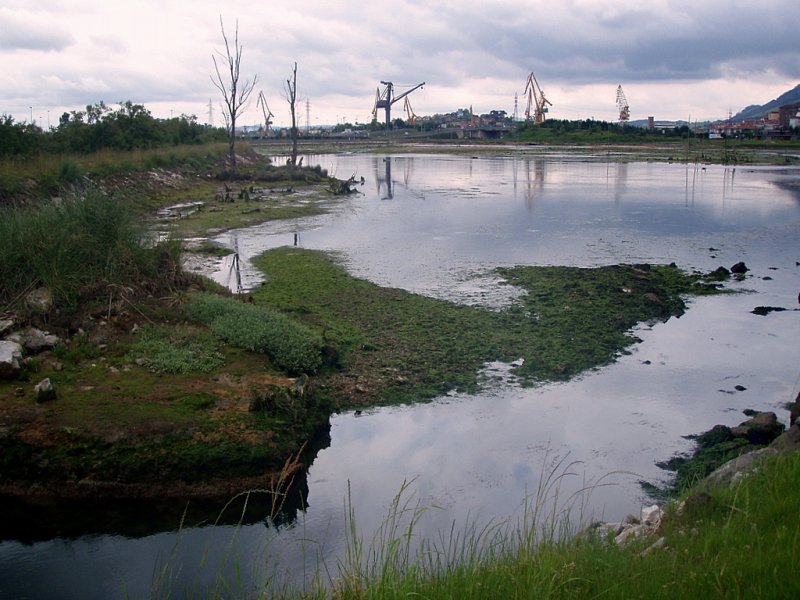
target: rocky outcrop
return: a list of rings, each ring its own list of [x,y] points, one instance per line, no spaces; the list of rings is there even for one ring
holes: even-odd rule
[[[57,336],[33,327],[26,327],[15,331],[18,326],[18,318],[12,315],[0,315],[0,367],[0,379],[12,380],[19,377],[24,363],[23,356],[34,356],[44,351],[49,350],[62,343],[61,339]]]
[[[752,418],[731,429],[731,433],[734,438],[743,438],[753,445],[768,445],[784,431],[784,425],[778,422],[777,417],[774,412],[757,412]]]
[[[10,334],[6,336],[6,339],[21,345],[27,354],[36,354],[53,348],[61,342],[59,337],[33,327],[29,327]]]
[[[646,538],[655,538],[654,542],[648,545],[641,554],[645,555],[657,549],[666,547],[666,539],[658,536],[664,515],[662,508],[657,505],[642,507],[639,516],[633,515],[628,515],[620,522],[597,522],[579,534],[579,537],[586,537],[604,540],[613,540],[618,546],[623,546],[634,540]]]

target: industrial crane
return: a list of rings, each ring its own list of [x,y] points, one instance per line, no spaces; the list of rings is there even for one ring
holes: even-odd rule
[[[376,98],[373,110],[373,116],[377,118],[377,111],[382,108],[385,109],[385,121],[388,129],[391,125],[391,106],[396,102],[404,98],[417,89],[425,85],[425,81],[412,87],[398,96],[393,96],[394,86],[392,82],[380,81],[385,87],[382,93],[379,87],[376,92]]]
[[[617,107],[619,111],[619,122],[624,124],[628,122],[630,117],[630,109],[623,90],[620,84],[617,89],[616,98]]]
[[[264,117],[265,125],[265,137],[271,136],[271,125],[272,123],[271,118],[274,117],[269,108],[265,96],[261,90],[258,97],[257,104],[261,106]]]
[[[407,123],[412,126],[415,126],[417,117],[412,108],[409,98],[406,96],[404,103],[404,110],[406,111],[407,119]]]
[[[545,119],[545,115],[548,111],[547,105],[552,106],[552,103],[546,99],[532,71],[528,77],[524,93],[527,97],[527,104],[525,112],[526,120],[533,120],[535,124],[539,124],[543,123]],[[534,108],[533,116],[531,116],[531,109]]]

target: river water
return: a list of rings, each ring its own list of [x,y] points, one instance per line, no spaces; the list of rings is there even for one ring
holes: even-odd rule
[[[626,262],[676,263],[684,269],[708,271],[744,260],[750,269],[745,280],[727,285],[744,293],[691,300],[685,316],[635,330],[641,341],[613,364],[588,372],[571,381],[521,389],[505,381],[506,365],[486,365],[494,381],[479,395],[452,394],[429,403],[338,414],[331,418],[330,443],[318,452],[306,475],[301,506],[278,525],[258,515],[243,525],[177,526],[135,534],[111,524],[68,536],[9,536],[0,543],[0,596],[38,598],[143,597],[208,591],[220,574],[235,579],[234,589],[251,590],[273,576],[301,583],[312,578],[335,579],[337,564],[346,556],[349,510],[366,545],[385,522],[394,498],[417,512],[403,513],[401,523],[414,518],[414,543],[441,540],[472,525],[515,523],[523,507],[550,473],[556,473],[558,501],[562,506],[572,494],[588,488],[571,505],[570,520],[618,519],[653,501],[641,484],[664,485],[671,476],[655,464],[692,448],[688,437],[719,423],[738,425],[746,408],[775,411],[785,422],[784,406],[800,389],[800,304],[800,169],[610,161],[601,156],[510,154],[504,157],[343,154],[305,157],[305,164],[319,164],[339,177],[365,177],[361,193],[332,203],[330,214],[225,233],[216,240],[239,250],[238,278],[230,262],[222,260],[213,276],[222,283],[240,282],[244,289],[262,283],[247,258],[269,248],[290,244],[335,252],[351,273],[378,283],[457,302],[500,306],[514,299],[489,273],[494,267],[519,264],[593,266]],[[760,316],[750,312],[759,305],[788,309]],[[155,514],[136,512],[136,522],[157,521]]]

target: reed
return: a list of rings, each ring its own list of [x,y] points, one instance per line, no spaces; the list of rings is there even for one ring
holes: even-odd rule
[[[146,288],[151,290],[168,286],[177,273],[179,246],[173,243],[153,245],[136,214],[127,203],[92,188],[81,194],[70,195],[62,200],[30,205],[0,207],[0,303],[0,308],[7,309],[17,306],[28,291],[43,286],[52,292],[60,310],[73,311],[82,302],[134,293],[139,289]]]

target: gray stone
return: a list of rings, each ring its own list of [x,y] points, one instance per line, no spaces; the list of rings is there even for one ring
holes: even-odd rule
[[[45,378],[34,387],[35,398],[37,403],[42,403],[54,400],[56,397],[56,389],[49,378]]]
[[[633,525],[625,528],[620,534],[616,536],[615,540],[618,545],[623,545],[629,541],[632,537],[634,539],[642,537],[644,534],[644,530],[643,526],[639,525]]]
[[[646,556],[655,550],[667,547],[666,546],[666,538],[660,537],[651,545],[640,553],[640,556]]]
[[[9,318],[0,319],[0,336],[5,334],[13,328],[14,324],[14,320]]]
[[[642,524],[649,528],[654,529],[659,526],[663,515],[661,508],[657,505],[653,505],[651,506],[642,508],[641,515],[641,520]]]
[[[737,473],[741,473],[746,474],[756,469],[761,459],[778,454],[778,450],[772,447],[766,447],[755,451],[744,454],[726,463],[707,476],[701,483],[700,487],[717,487],[730,484],[733,482]],[[735,480],[740,480],[740,475]]]
[[[15,379],[18,375],[21,368],[23,347],[18,343],[10,340],[0,340],[0,379]]]
[[[790,427],[780,436],[773,441],[770,447],[780,451],[796,450],[800,450],[800,421],[795,421],[795,423]]]
[[[53,296],[49,289],[45,288],[37,288],[26,295],[24,302],[29,309],[39,313],[46,314],[52,310],[54,302]]]
[[[33,327],[29,327],[13,333],[6,337],[7,339],[18,343],[30,354],[37,354],[45,350],[51,349],[62,342],[59,337],[45,332]]]

